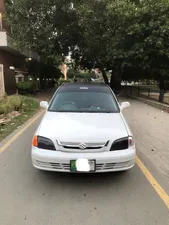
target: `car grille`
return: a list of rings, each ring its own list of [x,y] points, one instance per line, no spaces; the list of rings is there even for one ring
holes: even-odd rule
[[[55,169],[60,171],[64,171],[66,172],[70,171],[70,163],[60,163],[46,162],[36,161],[38,165],[38,166],[48,169]],[[97,164],[96,162],[96,172],[102,171],[106,171],[112,169],[122,169],[127,167],[128,165],[129,167],[130,161],[125,161],[127,162],[117,163],[105,163]]]
[[[130,162],[131,161],[126,161],[128,162],[116,163],[110,163],[100,164],[96,164],[96,171],[103,170],[105,171],[111,169],[118,169],[127,167]]]
[[[87,147],[83,150],[85,150],[92,149],[90,150],[95,149],[101,149],[103,147],[98,146],[100,147]],[[65,149],[82,149],[78,147],[77,147],[63,146]]]
[[[83,142],[85,143],[81,142],[63,142],[57,141],[59,146],[61,146],[65,149],[74,150],[80,151],[91,150],[95,150],[99,149],[98,150],[103,148],[107,146],[109,142],[110,141],[105,142],[87,143]]]
[[[52,169],[61,170],[70,171],[70,164],[68,163],[58,163],[46,162],[36,161],[39,166],[42,167]]]

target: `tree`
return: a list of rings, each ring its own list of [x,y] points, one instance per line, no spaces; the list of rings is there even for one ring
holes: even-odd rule
[[[106,57],[107,53],[105,48],[106,44],[107,41],[105,36],[104,35],[105,30],[104,23],[104,19],[105,19],[103,15],[106,10],[106,1],[100,1],[95,0],[91,1],[81,1],[77,7],[77,11],[78,19],[80,25],[83,32],[83,37],[78,45],[80,54],[79,54],[81,58],[79,62],[84,68],[88,68],[90,70],[93,68],[99,68],[102,72],[105,83],[109,84],[106,74],[107,61]]]
[[[135,7],[134,3],[128,3],[122,0],[116,1],[112,1],[107,0],[103,1],[81,1],[81,3],[78,7],[78,19],[83,31],[83,38],[79,44],[79,59],[81,56],[80,64],[89,69],[94,68],[92,67],[100,68],[101,72],[102,72],[105,83],[109,83],[107,78],[106,71],[112,70],[112,74],[111,79],[110,86],[114,89],[120,86],[121,80],[121,70],[126,61],[126,53],[123,49],[119,48],[121,44],[120,41],[123,41],[124,38],[118,34],[118,29],[121,29],[126,18],[126,22],[128,18],[132,13],[128,16],[126,12],[133,11]]]
[[[62,74],[59,68],[58,68],[51,63],[51,65],[49,61],[47,64],[46,64],[42,62],[38,62],[35,60],[30,60],[32,61],[28,61],[27,64],[28,74],[33,76],[35,82],[37,81],[37,77],[40,81],[40,87],[43,88],[45,83],[46,79],[51,80],[58,80],[62,75]]]
[[[67,75],[69,79],[73,79],[74,78],[79,80],[82,81],[90,82],[92,77],[94,80],[96,77],[95,73],[92,71],[91,72],[87,71],[77,70],[73,68],[71,68],[68,70],[68,74]]]
[[[164,94],[164,89],[166,89],[166,83],[168,79],[168,68],[169,64],[168,55],[169,51],[168,44],[169,20],[168,16],[169,2],[168,0],[151,1],[152,0],[144,1],[133,1],[117,0],[112,1],[106,0],[108,1],[102,1],[82,2],[78,9],[79,21],[85,32],[84,33],[82,41],[79,46],[79,54],[82,59],[81,61],[83,65],[89,68],[93,67],[97,65],[102,71],[104,75],[104,70],[112,70],[111,82],[110,84],[112,88],[117,87],[120,83],[122,78],[126,80],[151,79],[156,79],[160,84],[161,93],[159,101],[162,101]],[[105,78],[105,82],[107,83],[107,79]]]
[[[124,36],[125,40],[121,42],[121,46],[123,50],[125,49],[130,67],[131,68],[141,72],[141,74],[137,72],[137,77],[141,78],[154,79],[159,82],[160,92],[159,101],[163,101],[164,95],[166,89],[169,72],[169,45],[168,41],[169,29],[169,19],[168,15],[169,5],[169,0],[164,0],[154,1],[148,0],[146,1],[141,1],[135,9],[135,13],[133,12],[132,20],[130,22],[126,27],[121,27],[120,36]],[[120,49],[120,46],[117,47]]]
[[[126,80],[153,79],[158,80],[161,91],[160,101],[162,101],[167,85],[169,65],[169,44],[168,40],[169,30],[169,20],[168,16],[169,6],[169,0],[160,0],[156,1],[148,0],[91,0],[39,0],[35,1],[15,0],[13,5],[8,4],[7,10],[9,23],[13,28],[14,32],[14,36],[18,41],[19,44],[32,48],[40,54],[48,62],[49,58],[52,64],[58,64],[59,61],[63,61],[65,56],[70,52],[75,63],[75,70],[80,66],[91,71],[92,68],[99,68],[102,72],[105,83],[109,83],[106,71],[112,70],[110,86],[114,89],[120,89],[120,84],[122,79]]]
[[[76,15],[74,11],[71,6],[72,2],[69,0],[56,0],[58,1],[50,0],[36,0],[38,1],[30,0],[14,0],[12,5],[8,1],[6,5],[7,11],[7,21],[10,27],[12,27],[12,34],[17,45],[21,48],[27,48],[36,51],[41,57],[45,63],[50,59],[54,63],[58,65],[65,60],[63,56],[68,54],[69,50],[75,46],[79,37],[77,29],[76,31],[76,36],[74,30],[76,27],[76,21],[75,19]],[[70,34],[73,33],[73,35]]]

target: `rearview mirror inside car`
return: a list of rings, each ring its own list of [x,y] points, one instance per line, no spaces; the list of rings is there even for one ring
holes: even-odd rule
[[[122,102],[120,108],[122,110],[126,108],[130,107],[130,103],[128,102]]]
[[[46,109],[48,108],[48,102],[46,101],[41,101],[40,103],[40,107]]]

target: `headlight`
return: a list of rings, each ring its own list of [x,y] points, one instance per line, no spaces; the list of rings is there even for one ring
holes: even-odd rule
[[[34,136],[32,143],[33,146],[43,149],[50,150],[56,150],[56,149],[53,142],[49,139],[44,137],[38,136]]]
[[[128,149],[130,147],[134,146],[134,142],[133,137],[129,136],[130,137],[125,137],[117,140],[115,141],[114,142],[111,147],[110,151],[123,150]]]

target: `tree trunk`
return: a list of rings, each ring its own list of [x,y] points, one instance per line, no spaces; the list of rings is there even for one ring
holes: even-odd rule
[[[109,81],[106,73],[104,69],[102,69],[104,68],[100,69],[102,73],[102,74],[105,84],[109,85]]]
[[[159,84],[160,91],[159,98],[159,102],[163,102],[164,101],[165,89],[165,83],[164,79],[161,78]]]
[[[164,89],[160,89],[159,100],[159,102],[163,102],[164,100],[165,90]]]
[[[116,71],[112,71],[111,79],[110,84],[111,89],[116,93],[120,93],[121,89],[121,74],[120,70],[114,70]]]
[[[146,85],[150,85],[150,80],[147,79],[146,81]]]

